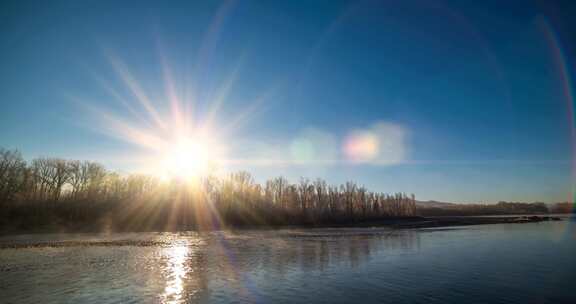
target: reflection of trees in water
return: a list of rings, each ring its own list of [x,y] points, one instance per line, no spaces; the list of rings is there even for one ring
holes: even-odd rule
[[[381,253],[386,254],[386,251],[402,251],[411,250],[418,245],[418,235],[411,231],[402,231],[400,232],[377,233],[367,234],[346,234],[342,236],[334,235],[319,238],[317,240],[304,237],[300,240],[296,241],[296,246],[300,246],[301,249],[297,258],[300,262],[301,269],[305,271],[324,271],[331,267],[357,267],[367,262],[377,253]],[[278,264],[285,264],[281,259]]]
[[[162,275],[167,285],[160,299],[165,303],[203,302],[208,300],[212,292],[232,292],[238,299],[253,300],[251,291],[257,285],[251,280],[264,281],[276,280],[294,273],[313,271],[327,272],[332,268],[350,267],[355,268],[367,263],[375,255],[395,254],[401,252],[411,251],[419,247],[419,236],[417,232],[405,230],[404,231],[356,232],[321,231],[315,232],[278,232],[271,235],[267,232],[245,233],[217,233],[203,237],[206,242],[200,245],[176,246],[164,249],[162,260]]]

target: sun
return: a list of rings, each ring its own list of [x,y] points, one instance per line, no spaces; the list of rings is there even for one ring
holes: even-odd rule
[[[209,173],[211,166],[215,161],[214,154],[216,152],[209,142],[204,141],[200,139],[188,138],[180,139],[166,149],[162,165],[163,175],[172,178],[174,177],[182,179],[192,179],[201,177]]]

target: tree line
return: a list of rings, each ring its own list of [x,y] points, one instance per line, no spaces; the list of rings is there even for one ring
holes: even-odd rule
[[[418,214],[424,216],[467,216],[490,215],[503,215],[526,214],[544,214],[552,212],[563,213],[567,213],[563,210],[569,209],[566,207],[561,211],[557,211],[558,206],[565,206],[561,204],[556,204],[548,205],[542,202],[527,203],[523,202],[511,202],[501,201],[495,204],[447,204],[442,207],[432,207],[426,206],[426,203],[419,203],[418,208]],[[574,204],[568,204],[571,206]]]
[[[19,151],[0,148],[0,227],[22,228],[61,227],[77,229],[160,230],[195,229],[217,229],[227,226],[290,225],[305,225],[341,224],[370,221],[395,217],[407,217],[417,215],[415,196],[402,193],[389,194],[373,192],[351,181],[338,186],[330,185],[321,179],[311,180],[303,178],[297,183],[291,183],[283,177],[274,178],[259,185],[248,172],[236,172],[223,177],[208,175],[200,178],[192,184],[177,178],[168,181],[164,181],[154,176],[139,174],[120,175],[95,162],[49,158],[36,158],[29,162],[25,161]]]

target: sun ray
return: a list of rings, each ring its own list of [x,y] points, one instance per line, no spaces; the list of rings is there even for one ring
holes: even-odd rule
[[[164,54],[159,43],[158,43],[160,63],[161,67],[165,93],[170,105],[171,112],[173,124],[179,129],[183,129],[187,130],[188,126],[184,123],[185,119],[182,114],[183,114],[182,100],[177,92],[177,87],[175,83],[172,70],[167,58]],[[191,115],[187,117],[191,117]]]
[[[132,94],[136,97],[136,99],[145,110],[148,115],[153,119],[157,126],[163,129],[166,129],[166,124],[161,118],[159,114],[149,98],[133,76],[129,71],[128,67],[118,58],[109,54],[108,58],[112,66],[121,79],[124,83],[130,90]]]
[[[264,106],[267,102],[271,101],[273,97],[278,89],[278,86],[276,86],[266,92],[247,105],[244,110],[235,115],[231,120],[224,125],[222,127],[223,132],[227,132],[236,130],[246,123],[258,113],[264,111]]]
[[[216,115],[220,111],[223,104],[229,97],[231,90],[236,82],[238,77],[241,66],[241,62],[236,65],[236,66],[232,71],[227,77],[223,85],[219,87],[214,98],[211,98],[211,105],[209,110],[206,115],[205,124],[210,125],[214,124]]]

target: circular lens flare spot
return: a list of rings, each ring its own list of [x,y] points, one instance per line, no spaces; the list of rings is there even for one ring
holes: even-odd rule
[[[374,159],[378,156],[379,150],[379,144],[378,137],[373,134],[368,132],[364,133],[360,133],[351,135],[345,142],[344,148],[347,158],[352,161],[357,162],[365,162],[370,161]]]

